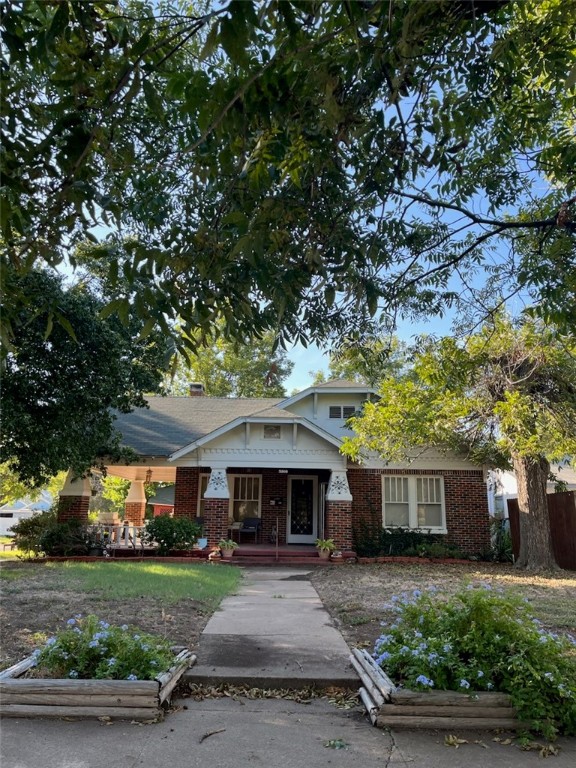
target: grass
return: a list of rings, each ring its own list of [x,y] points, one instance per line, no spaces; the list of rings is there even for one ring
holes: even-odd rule
[[[100,593],[111,599],[122,599],[127,600],[140,597],[156,597],[168,604],[173,604],[185,598],[191,598],[212,608],[217,606],[223,597],[236,589],[240,576],[238,569],[226,568],[215,568],[205,564],[193,565],[150,563],[100,562],[93,563],[79,562],[47,563],[42,566],[46,578],[46,589],[53,588],[52,577],[57,580],[65,578],[66,588],[79,592],[92,593]]]

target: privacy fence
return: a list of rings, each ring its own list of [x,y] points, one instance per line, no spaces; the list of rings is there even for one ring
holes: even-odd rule
[[[554,552],[557,563],[562,568],[576,571],[576,492],[571,492],[549,494],[547,498]],[[520,545],[519,518],[519,509],[517,499],[508,499],[508,510],[510,522],[510,528],[514,557],[518,556]]]

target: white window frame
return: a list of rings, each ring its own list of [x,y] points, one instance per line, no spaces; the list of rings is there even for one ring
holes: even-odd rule
[[[234,495],[235,478],[259,478],[258,511],[257,517],[262,518],[262,491],[263,483],[261,474],[245,473],[241,474],[227,474],[227,480],[229,492],[229,521],[233,521],[233,515]],[[209,482],[210,474],[202,472],[199,476],[197,509],[197,516],[203,516],[202,512],[201,503],[203,499],[202,492],[202,477],[207,479],[206,486]]]
[[[359,407],[352,405],[330,405],[329,408],[329,419],[340,420],[346,420],[352,417],[357,411]],[[332,415],[336,414],[336,408],[339,415]]]
[[[424,473],[416,475],[382,475],[382,482],[381,486],[382,498],[382,521],[383,527],[388,528],[403,527],[386,523],[385,479],[397,479],[408,480],[408,528],[418,530],[429,531],[432,533],[447,534],[446,521],[446,511],[444,481],[444,477],[440,475],[429,475]],[[417,480],[440,480],[440,494],[441,516],[442,522],[440,526],[422,525],[418,524]]]

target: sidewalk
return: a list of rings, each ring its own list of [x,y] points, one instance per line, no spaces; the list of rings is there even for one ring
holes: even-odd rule
[[[320,687],[337,686],[357,688],[359,681],[349,662],[350,650],[337,630],[307,577],[308,570],[291,568],[251,568],[245,570],[245,576],[238,594],[225,599],[205,628],[200,639],[197,664],[185,675],[190,681],[216,684],[224,682],[254,686],[283,688],[313,685]]]

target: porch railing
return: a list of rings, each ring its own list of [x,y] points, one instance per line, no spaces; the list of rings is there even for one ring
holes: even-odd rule
[[[151,550],[157,549],[157,544],[146,542],[144,535],[146,529],[146,525],[136,525],[127,523],[114,525],[104,524],[99,524],[91,527],[92,531],[101,545],[112,551],[116,549]]]

